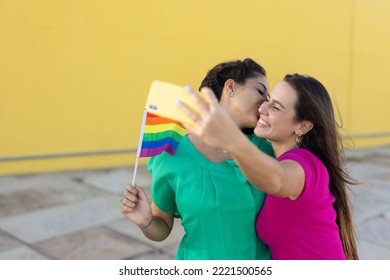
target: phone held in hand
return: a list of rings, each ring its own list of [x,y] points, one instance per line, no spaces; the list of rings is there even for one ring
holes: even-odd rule
[[[177,105],[177,101],[183,102],[189,107],[196,112],[199,112],[198,106],[188,93],[186,92],[185,87],[166,82],[156,80],[152,82],[148,97],[146,103],[145,107],[148,112],[154,114],[167,118],[172,119],[184,123],[189,124],[193,124],[193,120],[188,117]]]

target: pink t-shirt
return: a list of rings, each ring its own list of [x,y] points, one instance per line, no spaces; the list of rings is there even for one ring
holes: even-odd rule
[[[259,236],[270,248],[272,259],[276,259],[286,260],[290,259],[297,260],[315,260],[326,259],[330,260],[345,259],[345,255],[343,250],[338,227],[336,223],[336,213],[333,207],[334,197],[329,190],[329,175],[324,165],[316,156],[306,149],[300,148],[288,151],[279,157],[278,161],[288,160],[287,159],[296,161],[303,167],[305,174],[305,181],[304,188],[300,196],[295,200],[291,200],[287,198],[281,198],[268,194],[256,222],[256,229]]]

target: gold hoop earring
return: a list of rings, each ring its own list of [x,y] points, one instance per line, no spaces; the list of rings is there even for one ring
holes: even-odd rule
[[[299,133],[296,138],[296,147],[300,147],[301,142],[302,138],[301,140],[302,133]]]

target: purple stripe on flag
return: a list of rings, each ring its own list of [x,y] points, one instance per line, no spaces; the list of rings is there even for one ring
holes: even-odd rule
[[[173,155],[175,151],[176,148],[171,146],[168,144],[163,144],[165,145],[155,148],[144,148],[141,150],[140,157],[151,157],[160,154],[164,151],[171,155]]]

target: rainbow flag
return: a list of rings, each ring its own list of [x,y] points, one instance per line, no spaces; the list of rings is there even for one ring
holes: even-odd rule
[[[188,133],[181,123],[174,120],[158,116],[150,113],[145,110],[144,112],[141,130],[138,147],[137,153],[137,157],[150,157],[155,156],[160,154],[164,151],[171,155],[173,155],[180,142],[182,137]]]

